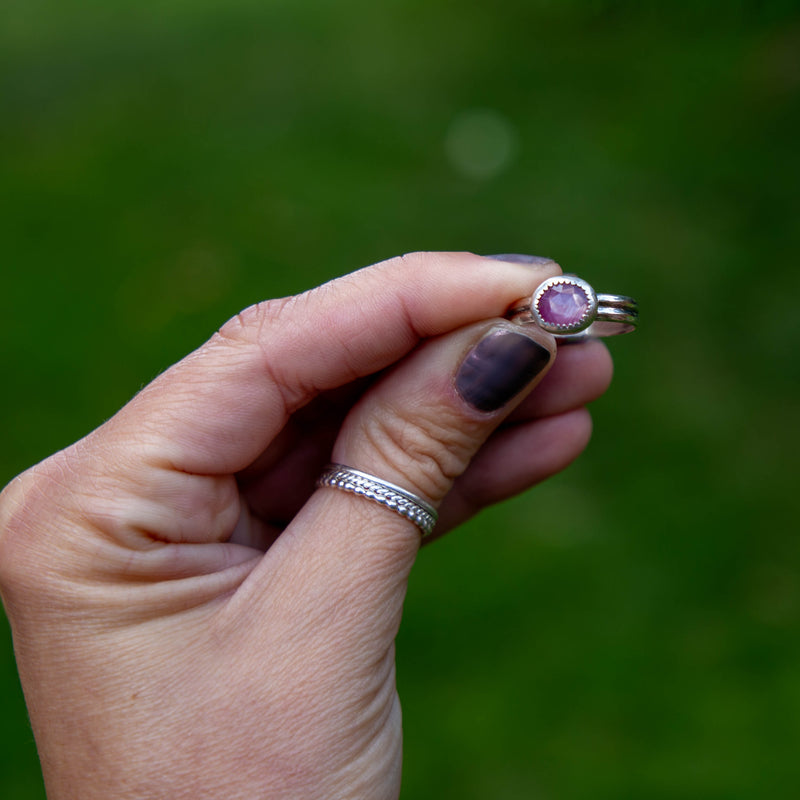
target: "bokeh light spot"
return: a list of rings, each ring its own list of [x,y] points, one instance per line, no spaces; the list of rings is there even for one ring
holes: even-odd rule
[[[447,156],[455,170],[462,175],[477,180],[493,178],[507,169],[516,154],[518,147],[518,135],[513,125],[505,116],[494,110],[488,109],[469,109],[458,114],[451,123],[445,139],[445,148]]]

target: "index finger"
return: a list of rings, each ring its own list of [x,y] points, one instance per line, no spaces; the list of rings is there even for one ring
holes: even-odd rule
[[[418,253],[395,258],[337,279],[301,295],[260,303],[243,311],[200,348],[147,386],[114,420],[113,435],[124,438],[134,435],[151,459],[194,474],[226,474],[241,471],[265,449],[295,411],[319,394],[390,366],[412,350],[421,339],[444,333],[483,319],[502,315],[513,302],[530,294],[541,281],[561,271],[556,262],[513,263],[466,253]]]

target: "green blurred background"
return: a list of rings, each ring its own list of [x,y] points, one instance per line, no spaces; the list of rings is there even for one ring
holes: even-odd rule
[[[564,2],[213,0],[3,0],[0,4],[0,362],[3,374],[0,483],[99,424],[158,372],[209,336],[224,319],[258,299],[297,292],[356,267],[413,249],[449,249],[547,254],[603,290],[636,295],[644,314],[640,332],[611,343],[618,369],[612,390],[594,406],[595,436],[588,452],[562,476],[484,515],[420,555],[399,640],[399,683],[405,716],[404,798],[603,800],[679,798],[795,798],[800,796],[800,548],[798,540],[798,251],[800,243],[800,5],[796,2]],[[10,635],[3,625],[1,652],[0,796],[41,799],[41,778],[14,667]]]

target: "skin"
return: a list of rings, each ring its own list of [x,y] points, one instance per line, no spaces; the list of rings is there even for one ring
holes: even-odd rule
[[[611,361],[601,343],[562,348],[552,369],[501,411],[483,414],[466,405],[454,388],[454,375],[465,354],[520,299],[560,269],[554,262],[530,266],[459,254],[414,254],[375,265],[296,297],[257,304],[229,322],[207,343],[156,379],[102,427],[14,479],[0,497],[0,583],[49,797],[60,798],[395,798],[399,795],[402,747],[400,706],[395,687],[394,646],[409,574],[420,546],[420,532],[408,521],[375,503],[332,489],[314,490],[314,479],[329,459],[348,464],[408,488],[441,509],[438,537],[486,506],[518,493],[567,466],[586,446],[592,425],[584,406],[603,392],[611,378]],[[529,325],[525,332],[555,354],[553,337]]]

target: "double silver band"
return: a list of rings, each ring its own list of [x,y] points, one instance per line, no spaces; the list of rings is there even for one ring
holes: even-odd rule
[[[583,332],[556,338],[574,339],[576,336],[585,338],[613,336],[634,331],[638,323],[638,303],[630,297],[613,294],[597,294],[598,306],[594,322]]]
[[[633,298],[615,294],[595,294],[591,286],[584,281],[574,276],[565,275],[546,280],[534,293],[530,301],[511,308],[507,314],[508,319],[524,324],[529,323],[538,324],[553,333],[556,340],[563,343],[581,342],[591,338],[613,336],[634,331],[638,323],[638,304]],[[534,307],[543,290],[555,284],[569,284],[579,286],[585,292],[588,302],[588,307],[583,319],[574,326],[559,333],[560,326],[549,326],[544,323]]]
[[[374,501],[397,513],[412,522],[421,530],[423,538],[431,533],[438,518],[437,511],[423,499],[397,485],[344,465],[332,463],[326,466],[317,481],[317,487],[329,487],[339,489]]]
[[[632,332],[636,329],[638,322],[638,303],[630,297],[613,294],[597,294],[598,305],[594,320],[588,328],[580,332],[571,334],[555,335],[556,340],[565,343],[577,343],[591,338],[606,337]]]

